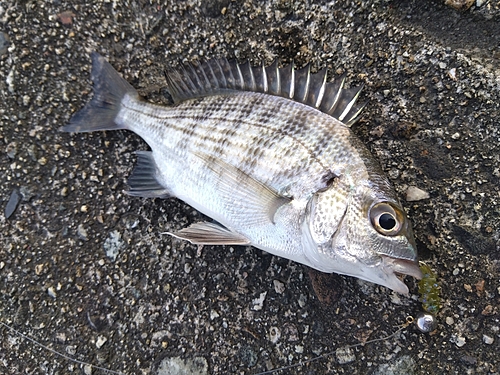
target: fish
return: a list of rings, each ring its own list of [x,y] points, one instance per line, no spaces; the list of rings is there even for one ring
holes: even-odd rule
[[[165,74],[167,88],[173,100],[172,105],[159,105],[145,101],[103,56],[93,51],[91,77],[94,88],[93,98],[60,129],[72,133],[126,129],[136,133],[149,145],[151,151],[137,151],[137,163],[128,180],[128,195],[151,198],[178,198],[213,220],[196,223],[168,235],[200,245],[248,245],[327,273],[344,274],[381,285],[405,295],[410,291],[402,279],[406,275],[421,278],[412,226],[392,186],[367,148],[354,134],[350,126],[359,119],[364,106],[356,103],[362,88],[345,88],[346,74],[327,81],[327,69],[312,74],[309,65],[299,70],[292,64],[282,67],[276,62],[266,67],[220,58],[167,70]]]

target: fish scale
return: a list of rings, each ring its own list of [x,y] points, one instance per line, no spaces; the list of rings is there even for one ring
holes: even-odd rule
[[[363,106],[356,106],[359,88],[343,89],[345,75],[328,84],[325,70],[311,76],[309,69],[295,70],[293,65],[281,68],[275,63],[269,67],[256,67],[220,59],[166,73],[168,88],[174,100],[174,105],[164,107],[143,101],[132,86],[127,83],[102,56],[94,53],[92,73],[95,95],[89,104],[74,116],[63,131],[82,132],[101,130],[128,129],[142,137],[150,147],[152,151],[139,151],[137,164],[128,181],[130,196],[179,198],[216,221],[195,223],[170,235],[198,244],[223,245],[250,245],[325,272],[337,272],[381,284],[399,292],[408,293],[408,287],[398,278],[398,274],[421,277],[412,229],[392,187],[367,149],[353,134],[348,126],[357,120]]]
[[[160,146],[152,146],[160,139],[168,139],[169,155],[164,156],[170,160],[174,156],[183,160],[190,154],[200,152],[218,158],[222,158],[248,174],[252,174],[261,182],[269,185],[277,191],[283,191],[293,182],[295,196],[304,185],[302,195],[312,195],[315,186],[307,187],[316,180],[310,178],[310,174],[322,176],[329,172],[325,165],[341,165],[342,160],[336,160],[328,155],[338,155],[342,157],[343,153],[335,152],[336,142],[331,142],[317,154],[312,146],[331,135],[347,132],[339,122],[337,132],[316,120],[318,125],[315,130],[306,125],[300,128],[300,119],[294,119],[295,111],[287,110],[281,103],[277,103],[278,110],[272,113],[269,103],[258,98],[254,101],[247,96],[263,96],[255,93],[242,93],[229,98],[213,96],[195,104],[187,102],[181,103],[170,112],[159,118],[152,113],[143,112],[142,107],[147,103],[137,102],[135,107],[127,106],[127,110],[143,114],[135,119],[130,129],[139,135],[154,149]],[[252,116],[243,121],[231,116],[234,106],[241,101],[253,103]],[[350,165],[356,165],[361,163],[351,151]],[[285,126],[275,126],[275,118],[285,122]],[[212,104],[222,101],[234,100],[225,105]],[[164,129],[160,137],[157,129]],[[316,112],[314,117],[319,117],[322,113]],[[270,148],[269,144],[275,144],[275,148]],[[295,146],[293,154],[288,153]],[[282,102],[282,98],[272,98]]]

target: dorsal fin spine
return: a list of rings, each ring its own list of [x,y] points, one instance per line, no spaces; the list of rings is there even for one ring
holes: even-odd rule
[[[227,69],[231,75],[231,78],[233,82],[233,85],[235,85],[237,84],[236,80],[236,76],[235,78],[231,63],[225,58],[224,59],[225,64],[226,62]]]
[[[199,89],[196,84],[193,80],[194,79],[196,80],[197,75],[192,65],[188,63],[187,68],[191,69],[190,70],[190,74],[186,74],[185,77],[188,78],[186,84],[191,86],[191,90],[192,90],[195,92],[199,91]]]
[[[306,91],[305,89],[303,100],[305,101],[307,98],[309,94],[310,88],[311,75],[310,68],[310,64],[308,64],[306,70],[307,68],[306,81]]]
[[[339,101],[340,96],[342,91],[339,89],[336,94],[335,97],[334,101],[333,101],[331,106],[327,113],[332,114],[336,107]],[[344,73],[340,78],[340,88],[342,88],[345,82],[346,76]]]
[[[236,82],[232,71],[231,66],[226,58],[222,58],[224,59],[221,59],[222,68],[228,82],[228,84],[230,87],[234,87]]]
[[[319,90],[317,101],[316,100],[315,107],[318,108],[319,108],[323,99],[324,93],[325,93],[326,79],[326,71],[323,77],[323,81],[321,86]]]
[[[356,109],[355,113],[353,114],[346,124],[346,125],[350,127],[352,125],[358,120],[364,108],[368,103],[368,101],[366,101]]]
[[[203,69],[200,67],[193,67],[192,65],[192,70],[194,75],[196,79],[196,83],[200,93],[206,91],[207,82],[207,78],[205,73]]]
[[[213,69],[211,65],[212,64],[207,64],[207,67],[209,71],[207,72],[208,74],[211,78],[209,78],[209,81],[211,85],[217,85],[217,78]]]
[[[313,75],[309,64],[301,69],[296,69],[294,62],[279,69],[277,61],[267,67],[263,64],[253,68],[248,61],[243,64],[239,64],[234,60],[229,61],[225,58],[217,60],[211,60],[195,66],[188,63],[181,68],[170,73],[166,72],[166,80],[171,95],[176,103],[183,100],[237,90],[259,92],[282,97],[293,100],[317,109],[335,118],[349,126],[357,121],[365,105],[355,105],[361,91],[361,87],[344,88],[346,73],[328,83],[326,67]]]
[[[228,85],[227,86],[227,81],[226,76],[222,67],[219,61],[220,60],[215,60],[216,63],[220,73],[222,81],[222,84],[218,87],[222,87],[226,88]]]
[[[201,80],[203,87],[204,90],[207,90],[208,87],[210,87],[210,81],[208,78],[207,74],[202,66],[198,66],[197,73],[198,76]],[[200,74],[200,73],[203,74],[203,77],[200,77]]]
[[[255,79],[253,72],[253,70],[249,62],[247,62],[248,67],[251,79],[251,84],[250,91],[256,91],[256,87],[257,87]]]
[[[301,102],[305,102],[308,96],[310,88],[309,86],[310,84],[310,64],[308,64],[302,69],[306,72],[305,77],[305,84],[303,84],[305,88],[304,91],[303,95],[300,99]]]
[[[281,76],[279,70],[277,62],[276,64],[276,68],[277,86],[277,94],[280,95],[281,95],[282,91],[282,87]]]
[[[362,87],[361,87],[353,97],[351,101],[347,104],[344,110],[340,116],[339,115],[339,120],[342,121],[345,117],[348,114],[355,103],[360,94]]]
[[[268,93],[268,80],[266,70],[264,64],[262,64],[261,69],[262,69],[263,83],[263,89],[265,93]]]
[[[240,82],[240,86],[242,90],[244,88],[244,84],[243,75],[241,71],[240,65],[236,63],[236,65],[235,63],[238,73]]]
[[[267,92],[272,95],[280,95],[279,84],[279,73],[276,68],[277,66],[277,62],[275,61],[274,63],[269,66],[265,68],[266,77],[268,82],[268,90]]]
[[[188,92],[189,90],[189,89],[185,81],[183,79],[181,82],[180,80],[180,84],[183,85],[180,87],[183,89],[178,91],[184,92]]]

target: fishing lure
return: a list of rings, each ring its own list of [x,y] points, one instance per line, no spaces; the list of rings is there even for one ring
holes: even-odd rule
[[[419,300],[422,304],[423,312],[420,312],[417,316],[416,323],[419,330],[425,333],[431,332],[435,330],[437,326],[436,315],[438,313],[441,306],[440,291],[440,287],[437,281],[437,277],[430,267],[423,262],[419,262],[419,267],[423,275],[422,279],[418,282],[418,288],[420,296]]]
[[[441,306],[441,300],[439,295],[440,291],[440,287],[437,281],[437,275],[433,272],[429,266],[422,262],[419,262],[419,266],[421,271],[423,275],[422,279],[418,283],[418,288],[420,296],[419,300],[422,304],[423,309],[427,312],[433,314],[437,314]]]

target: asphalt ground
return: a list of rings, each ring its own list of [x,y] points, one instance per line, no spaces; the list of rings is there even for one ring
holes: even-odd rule
[[[112,1],[53,1],[0,1],[0,374],[257,374],[262,373],[307,374],[499,374],[500,230],[500,2],[479,0],[463,11],[436,1],[227,1]],[[135,161],[134,151],[148,148],[135,134],[123,131],[71,135],[57,130],[92,97],[90,52],[100,52],[149,102],[169,103],[163,71],[184,62],[224,57],[260,64],[275,61],[328,69],[333,74],[348,73],[348,85],[365,85],[361,100],[370,100],[361,121],[352,128],[372,152],[393,183],[413,223],[420,257],[435,273],[440,286],[436,330],[430,334],[421,333],[414,323],[405,323],[422,310],[416,282],[409,277],[410,296],[398,295],[383,287],[338,275],[325,275],[250,247],[194,246],[161,234],[203,219],[201,215],[180,201],[128,197],[123,191]],[[413,186],[429,194],[429,198],[409,202],[406,196]]]

